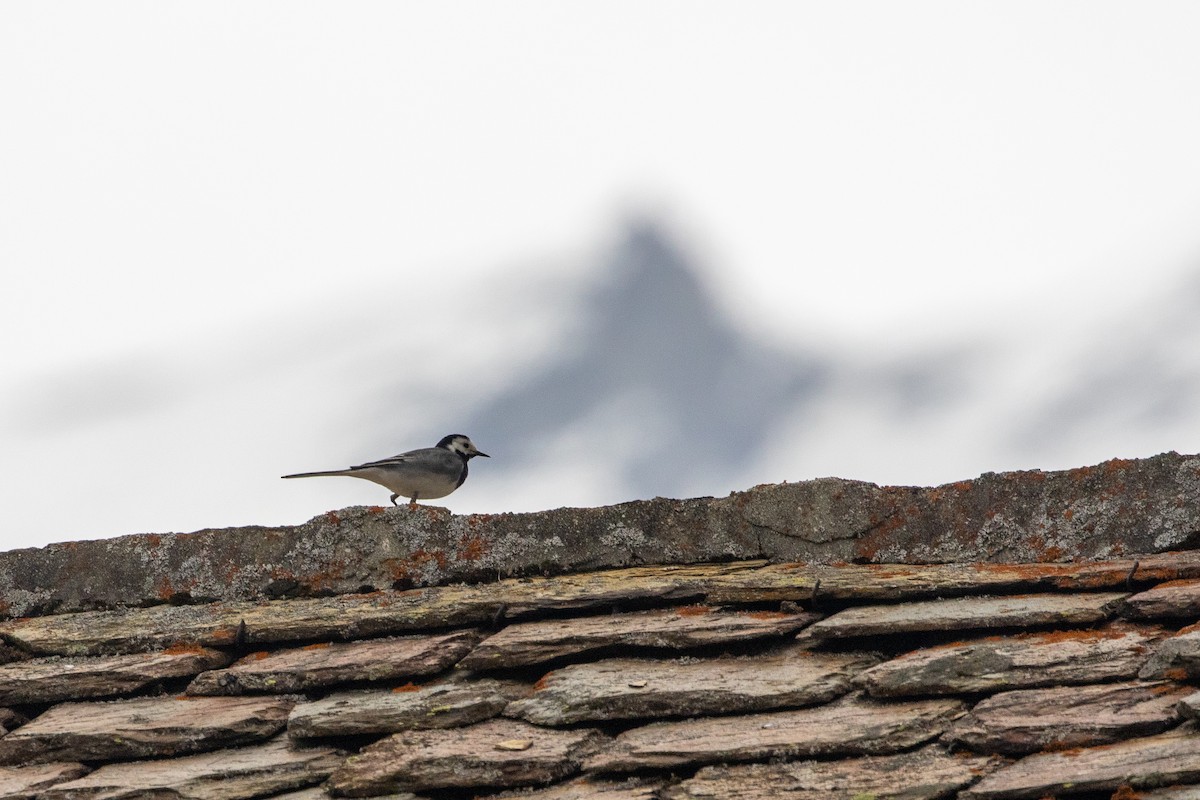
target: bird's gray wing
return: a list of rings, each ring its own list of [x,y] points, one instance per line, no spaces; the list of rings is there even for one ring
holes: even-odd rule
[[[430,457],[439,455],[439,448],[427,448],[405,452],[383,459],[365,463],[349,468],[355,470],[374,468],[385,468],[418,461],[430,461],[436,463],[435,459]]]

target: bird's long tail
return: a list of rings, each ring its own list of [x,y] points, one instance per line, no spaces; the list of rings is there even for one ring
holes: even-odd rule
[[[280,476],[285,479],[325,476],[338,476],[351,475],[354,470],[338,470],[334,471],[322,471],[293,474]]]

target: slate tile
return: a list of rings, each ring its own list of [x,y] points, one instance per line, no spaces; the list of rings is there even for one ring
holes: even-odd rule
[[[768,564],[764,561],[632,567],[558,576],[511,579],[485,584],[270,601],[234,601],[196,605],[136,607],[15,619],[0,623],[0,633],[32,653],[70,655],[141,652],[184,643],[221,647],[234,644],[242,622],[250,644],[349,639],[488,623],[501,611],[508,620],[546,612],[606,608],[618,603],[807,601],[817,588],[820,598],[844,600],[891,600],[1032,588],[1097,589],[1122,587],[1137,563],[1137,580],[1195,578],[1200,574],[1200,554],[1185,552],[1144,556],[1139,559],[1057,564],[1004,564],[860,565]],[[0,642],[0,659],[25,657],[23,651]]]
[[[42,764],[10,767],[0,767],[0,800],[32,800],[39,792],[55,785],[81,777],[89,772],[89,768],[77,762],[54,762]]]
[[[664,785],[664,781],[647,778],[639,778],[620,781],[607,781],[583,777],[542,789],[527,789],[507,791],[485,797],[477,797],[476,800],[659,800],[661,790]]]
[[[881,704],[854,697],[814,708],[749,715],[654,723],[620,733],[611,745],[585,760],[586,771],[605,773],[697,766],[722,762],[883,754],[908,749],[938,736],[966,710],[963,704],[949,699]]]
[[[540,621],[511,625],[486,639],[459,663],[460,668],[478,670],[524,666],[593,652],[615,646],[649,649],[685,649],[785,636],[820,618],[815,614],[748,611],[733,611],[707,606],[688,606],[669,609]]]
[[[1166,682],[1121,682],[1087,686],[1074,686],[1004,692],[981,701],[943,737],[943,741],[958,744],[979,752],[1023,754],[1049,749],[1059,750],[1110,743],[1128,738],[1158,733],[1176,724],[1181,719],[1176,705],[1191,692],[1190,688]]]
[[[1164,583],[1130,597],[1127,601],[1132,615],[1141,618],[1185,618],[1193,620],[1200,616],[1200,580],[1179,580]]]
[[[817,761],[705,767],[693,777],[665,790],[661,800],[777,800],[782,796],[790,800],[934,800],[951,797],[1000,765],[997,758],[951,755],[936,746],[898,755],[865,757],[833,761]]]
[[[581,756],[603,738],[598,732],[586,729],[565,731],[541,728],[513,720],[497,719],[458,729],[412,731],[395,734],[365,748],[359,755],[351,757],[330,776],[329,788],[336,795],[356,797],[399,791],[535,786],[562,779],[579,771]]]
[[[1129,800],[1167,800],[1200,800],[1200,785],[1183,786],[1179,785],[1156,790],[1139,792]],[[1116,800],[1123,800],[1121,797]]]
[[[852,677],[879,660],[862,654],[824,654],[793,646],[755,657],[680,660],[615,659],[572,665],[550,672],[539,681],[531,698],[514,701],[504,713],[537,724],[558,726],[587,721],[676,717],[738,713],[820,704],[850,691]]]
[[[333,800],[334,796],[330,794],[325,787],[316,786],[272,796],[271,800]],[[373,800],[424,800],[417,795],[407,792],[389,794],[373,796]]]
[[[804,631],[804,638],[831,638],[862,637],[932,631],[965,631],[969,630],[1091,624],[1108,619],[1118,610],[1126,593],[1078,593],[955,598],[893,604],[851,607],[813,624]]]
[[[1150,789],[1200,781],[1200,736],[1186,727],[1153,736],[1132,739],[1109,745],[1030,755],[987,776],[977,784],[961,793],[962,800],[1004,800],[1026,798],[1033,800],[1047,796],[1114,791],[1125,785],[1135,790]]]
[[[257,652],[246,656],[227,669],[208,671],[196,677],[186,692],[193,695],[229,695],[256,692],[288,693],[351,682],[391,681],[435,674],[453,665],[484,637],[474,630],[458,630],[443,634],[373,639],[344,643],[324,643],[300,648]]]
[[[331,747],[292,748],[284,736],[264,744],[174,758],[108,764],[77,780],[59,784],[39,795],[37,800],[144,800],[148,798],[179,798],[183,800],[242,800],[268,795],[321,783],[346,755]]]
[[[63,704],[55,706],[0,740],[0,764],[39,763],[60,760],[107,761],[171,755],[229,747],[266,739],[283,729],[295,699],[290,697],[247,698],[199,698],[152,697],[127,700]]]
[[[334,693],[316,701],[298,703],[292,711],[288,723],[289,735],[299,738],[324,737],[389,733],[414,729],[459,727],[483,721],[500,714],[509,702],[503,687],[495,681],[485,679],[452,683],[442,683],[423,686],[407,685],[393,689],[368,690]]]
[[[1153,652],[1139,673],[1140,677],[1147,679],[1167,678],[1177,680],[1200,676],[1200,627],[1190,625],[1173,636],[1165,638],[1154,648]]]
[[[822,564],[790,563],[771,564],[751,569],[733,570],[707,577],[702,584],[704,600],[710,603],[760,602],[775,600],[808,601],[815,593],[819,599],[862,602],[888,601],[994,593],[999,594],[1035,591],[1093,591],[1125,588],[1129,579],[1165,581],[1200,576],[1200,552],[1188,551],[1141,556],[1137,559],[1051,563]]]
[[[9,704],[55,703],[64,700],[110,696],[133,692],[157,681],[194,675],[230,663],[231,657],[221,651],[198,647],[183,647],[172,650],[128,655],[37,658],[0,666],[0,703]]]
[[[891,697],[979,693],[1050,686],[1084,684],[1135,677],[1148,656],[1157,631],[1114,625],[1103,629],[996,636],[916,650],[864,671],[856,681],[874,696]]]

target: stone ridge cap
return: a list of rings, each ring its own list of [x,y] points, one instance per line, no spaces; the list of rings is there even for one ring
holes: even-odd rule
[[[638,500],[601,508],[564,508],[539,512],[456,516],[439,507],[354,507],[324,513],[301,525],[215,529],[176,534],[136,534],[113,539],[62,543],[0,553],[0,616],[18,617],[127,606],[328,596],[463,583],[492,583],[507,577],[580,574],[640,565],[683,565],[759,559],[774,563],[909,565],[986,563],[1029,571],[1033,566],[1120,559],[1200,548],[1200,456],[1171,452],[1143,459],[1114,459],[1095,466],[1048,472],[1035,470],[995,473],[934,487],[891,487],[835,478],[758,486],[720,498]]]

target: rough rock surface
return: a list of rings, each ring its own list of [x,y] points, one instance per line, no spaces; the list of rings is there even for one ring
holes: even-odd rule
[[[1200,780],[1200,736],[1193,731],[1177,729],[1155,736],[1133,739],[1110,745],[1031,755],[993,773],[959,795],[965,800],[1012,800],[1042,798],[1060,793],[1109,792],[1124,786],[1136,789],[1166,787],[1176,783],[1189,783]]]
[[[666,791],[664,800],[710,800],[715,797],[730,800],[777,800],[781,795],[791,800],[935,800],[951,796],[998,766],[996,759],[953,756],[936,747],[928,747],[917,751],[891,756],[874,756],[836,761],[807,761],[786,763],[704,767],[693,777]]]
[[[1115,593],[1082,593],[1069,595],[1022,595],[1003,597],[971,597],[885,605],[863,606],[845,610],[815,623],[805,631],[805,636],[818,638],[875,636],[921,632],[1087,624],[1107,619],[1113,615],[1126,595]]]
[[[340,683],[407,679],[435,674],[453,665],[483,638],[474,630],[461,630],[439,635],[383,638],[347,643],[320,643],[301,648],[272,652],[261,651],[246,656],[229,668],[205,672],[192,681],[187,690],[191,695],[228,695],[259,692],[290,693]]]
[[[329,785],[334,794],[354,797],[374,795],[392,791],[490,786],[499,787],[544,784],[579,772],[581,756],[602,737],[593,730],[558,731],[541,728],[510,720],[493,720],[457,730],[429,730],[398,733],[364,749],[361,754],[352,757],[332,774]]]
[[[409,729],[462,727],[499,715],[509,703],[504,686],[493,680],[478,680],[469,682],[418,686],[407,684],[388,691],[368,690],[335,693],[316,701],[301,703],[294,708],[288,720],[289,734],[298,738],[353,736],[396,732]]]
[[[816,614],[801,613],[729,611],[707,606],[688,606],[683,608],[596,616],[566,620],[550,620],[512,625],[489,637],[458,664],[462,669],[491,669],[524,666],[619,646],[653,649],[670,649],[679,650],[784,636],[819,618]]]
[[[881,754],[909,748],[940,735],[965,710],[962,704],[948,699],[882,704],[852,698],[812,709],[657,723],[623,732],[612,744],[586,761],[587,770],[606,773],[705,765],[720,761],[730,762],[810,756]]]
[[[1003,692],[981,701],[943,737],[943,741],[983,752],[1026,754],[1045,749],[1060,750],[1111,743],[1127,738],[1162,732],[1180,719],[1179,704],[1186,701],[1190,689],[1161,682],[1120,682],[1116,683]]]
[[[1113,627],[1100,630],[998,636],[917,650],[869,669],[858,680],[873,696],[892,697],[976,693],[1059,685],[1081,684],[1134,677],[1147,658],[1153,637],[1142,631]]]
[[[11,704],[55,702],[59,700],[109,696],[131,692],[158,681],[196,674],[229,664],[230,656],[220,651],[198,647],[182,647],[177,649],[143,654],[69,658],[55,657],[35,659],[0,666],[0,703]]]
[[[220,750],[191,756],[105,765],[80,779],[58,784],[38,795],[38,800],[133,800],[137,798],[187,798],[191,800],[242,800],[320,783],[345,756],[335,749],[326,747],[308,748],[291,748],[283,737],[261,745],[233,750]]]
[[[324,514],[303,525],[277,528],[248,527],[173,535],[143,534],[107,540],[66,543],[0,554],[0,612],[16,616],[110,606],[211,599],[247,599],[488,580],[503,576],[602,569],[638,563],[687,563],[752,558],[797,562],[956,563],[1100,558],[1188,549],[1200,542],[1200,457],[1169,453],[1141,460],[1114,460],[1092,467],[1055,472],[1030,471],[993,474],[932,488],[890,487],[832,478],[757,487],[722,498],[656,499],[592,509],[561,509],[539,513],[455,516],[437,507],[400,508],[354,507]]]
[[[102,761],[165,756],[228,747],[266,739],[283,729],[296,698],[195,698],[151,697],[137,699],[87,703],[66,703],[56,706],[0,740],[0,764],[25,764],[68,760]]]
[[[536,684],[533,697],[513,702],[504,713],[538,724],[557,726],[589,721],[730,714],[810,705],[829,701],[849,691],[853,676],[876,661],[861,654],[818,654],[795,646],[759,656],[689,660],[684,662],[641,659],[612,659],[563,667],[547,674]]]

